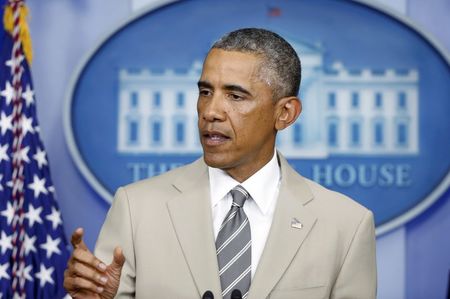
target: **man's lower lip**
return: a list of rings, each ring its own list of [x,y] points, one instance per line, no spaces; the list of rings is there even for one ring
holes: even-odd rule
[[[221,145],[225,143],[230,139],[226,138],[219,138],[203,137],[203,141],[205,145],[212,146],[216,146]]]

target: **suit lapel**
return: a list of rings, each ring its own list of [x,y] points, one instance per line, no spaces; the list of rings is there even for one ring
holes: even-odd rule
[[[172,185],[181,193],[169,201],[167,205],[173,226],[199,293],[199,298],[207,290],[211,290],[216,297],[220,298],[221,291],[216,254],[210,203],[209,179],[206,165],[200,160],[192,165],[185,175]],[[287,163],[283,157],[279,156],[281,165],[282,177],[278,201],[268,238],[261,258],[252,282],[248,299],[257,299],[266,298],[280,279],[298,251],[301,245],[312,229],[317,220],[316,216],[306,207],[307,203],[313,200],[313,196],[305,182]],[[294,217],[301,223],[302,228],[295,228],[291,226],[291,222]]]
[[[217,297],[221,292],[214,237],[210,201],[209,180],[207,168],[203,161],[197,161],[193,166],[192,170],[185,173],[184,177],[174,183],[174,187],[180,191],[180,195],[171,200],[167,204],[173,226],[188,265],[199,292],[199,298],[207,290],[211,290]]]
[[[277,205],[268,238],[258,266],[252,282],[248,299],[257,299],[266,298],[276,284],[280,279],[287,268],[298,251],[301,245],[312,229],[317,219],[315,215],[310,211],[305,208],[306,204],[314,198],[304,180],[300,178],[281,156],[279,156],[281,166],[282,178]],[[298,220],[302,225],[296,224],[293,228],[291,223],[294,218]]]

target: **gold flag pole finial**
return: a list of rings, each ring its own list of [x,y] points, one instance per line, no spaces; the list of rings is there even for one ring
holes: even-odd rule
[[[19,5],[19,20],[18,24],[20,32],[19,37],[25,57],[29,65],[31,65],[33,56],[31,39],[27,18],[29,14],[28,8],[26,6],[22,1],[9,1],[9,4],[6,5],[4,12],[3,24],[6,31],[12,35],[13,35],[14,25],[14,16],[13,5]]]

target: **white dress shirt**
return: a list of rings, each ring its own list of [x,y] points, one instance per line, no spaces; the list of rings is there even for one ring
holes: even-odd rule
[[[215,238],[217,237],[220,227],[226,215],[230,210],[232,202],[232,197],[230,192],[235,186],[240,185],[244,187],[252,197],[244,203],[244,210],[249,220],[251,231],[252,245],[251,249],[252,259],[252,269],[251,274],[253,279],[255,273],[266,242],[271,225],[278,196],[281,177],[276,151],[270,161],[257,172],[245,181],[240,183],[232,178],[224,171],[220,169],[208,167],[210,184],[212,214]]]

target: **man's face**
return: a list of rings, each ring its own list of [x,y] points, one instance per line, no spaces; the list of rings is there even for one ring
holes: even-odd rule
[[[212,49],[205,60],[201,77],[199,81],[199,96],[197,106],[199,120],[198,124],[201,142],[203,148],[205,161],[209,166],[222,169],[238,181],[242,182],[266,164],[273,156],[276,132],[275,126],[276,112],[276,104],[272,98],[272,91],[268,83],[263,81],[258,74],[262,58],[253,54],[216,49]]]

